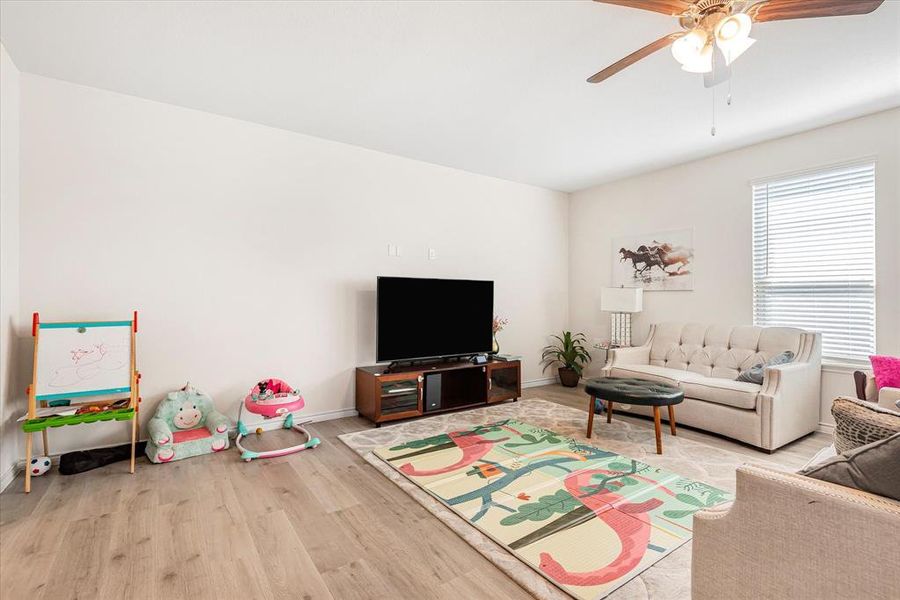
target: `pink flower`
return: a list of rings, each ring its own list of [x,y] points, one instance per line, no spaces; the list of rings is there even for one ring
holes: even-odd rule
[[[497,316],[494,316],[492,326],[492,330],[494,334],[495,334],[503,330],[504,327],[509,323],[508,319]]]

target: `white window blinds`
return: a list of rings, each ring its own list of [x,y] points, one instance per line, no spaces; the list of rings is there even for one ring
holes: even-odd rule
[[[760,326],[792,326],[823,333],[823,357],[845,361],[862,361],[875,351],[875,164],[866,162],[753,184],[753,233],[754,323]]]

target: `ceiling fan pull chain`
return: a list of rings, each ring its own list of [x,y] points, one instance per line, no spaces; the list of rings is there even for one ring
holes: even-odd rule
[[[728,81],[728,89],[726,97],[726,102],[727,106],[731,106],[732,102],[732,84],[733,74],[732,76]]]
[[[716,112],[715,91],[714,87],[710,89],[712,97],[712,124],[710,132],[711,136],[714,137],[716,136]]]

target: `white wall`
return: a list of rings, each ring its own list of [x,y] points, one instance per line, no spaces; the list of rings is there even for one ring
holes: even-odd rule
[[[19,150],[19,120],[20,74],[8,55],[5,48],[0,43],[0,491],[4,488],[12,478],[18,453],[18,431],[15,420],[18,416],[16,406],[12,399],[15,393],[15,353],[13,349],[14,334],[19,312],[19,223],[20,201],[19,178],[20,157]]]
[[[599,289],[610,284],[613,237],[693,227],[695,251],[694,291],[644,293],[644,311],[634,318],[635,343],[641,343],[653,322],[677,320],[707,323],[752,324],[751,180],[871,156],[876,157],[877,262],[877,348],[880,353],[900,355],[900,143],[900,109],[895,109],[670,168],[606,184],[572,194],[570,209],[570,316],[573,329],[586,331],[590,337],[609,339],[609,316],[599,311]],[[821,420],[831,424],[830,404],[835,394],[854,394],[851,374],[829,367],[823,377]]]
[[[374,361],[374,287],[377,274],[495,279],[495,310],[511,320],[501,337],[502,350],[524,355],[524,380],[540,379],[539,354],[548,334],[561,330],[568,321],[568,195],[451,169],[249,123],[31,75],[22,74],[21,324],[30,322],[30,312],[39,311],[43,320],[127,318],[133,309],[140,310],[139,359],[147,417],[163,394],[190,381],[211,393],[220,408],[235,416],[239,400],[260,377],[279,376],[302,389],[309,415],[353,408],[353,368]],[[52,431],[52,451],[124,441],[126,427],[105,424]],[[22,348],[31,347],[30,333],[23,325],[18,331]],[[387,257],[388,243],[401,245],[402,257]],[[428,247],[436,249],[437,260],[426,259]],[[428,323],[410,324],[427,334]]]

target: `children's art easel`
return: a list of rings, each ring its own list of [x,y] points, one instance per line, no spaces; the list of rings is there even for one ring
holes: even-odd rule
[[[49,455],[48,428],[106,421],[131,421],[131,446],[130,473],[134,473],[136,442],[139,436],[139,387],[140,375],[136,369],[136,355],[137,311],[131,320],[117,321],[41,323],[37,312],[33,314],[32,332],[34,345],[32,382],[28,387],[28,413],[22,426],[26,436],[25,493],[31,492],[31,463],[33,451],[33,434],[41,431],[44,455]],[[80,408],[81,413],[38,417],[38,407]],[[110,407],[116,401],[109,396],[128,394],[119,400],[123,406]]]

